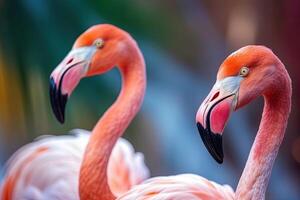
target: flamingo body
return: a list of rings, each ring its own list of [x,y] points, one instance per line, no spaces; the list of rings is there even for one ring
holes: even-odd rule
[[[131,190],[126,193],[118,198],[118,200],[168,200],[182,200],[186,199],[191,200],[234,200],[234,192],[232,188],[228,185],[221,185],[197,175],[191,174],[181,174],[181,175],[162,177],[157,177],[149,179],[139,185],[134,186]]]
[[[78,187],[79,173],[84,151],[89,139],[90,132],[79,129],[71,131],[72,135],[56,136],[42,136],[35,141],[26,145],[17,151],[11,158],[8,163],[5,177],[2,183],[0,196],[2,200],[42,200],[46,199],[57,200],[75,200],[79,199]],[[149,171],[144,162],[143,154],[135,152],[131,144],[123,138],[119,138],[112,152],[109,163],[108,172],[108,179],[110,187],[115,196],[119,196],[128,190],[134,185],[138,184],[149,177]]]

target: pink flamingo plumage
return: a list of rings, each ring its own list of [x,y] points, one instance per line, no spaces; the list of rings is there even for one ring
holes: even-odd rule
[[[264,95],[266,102],[260,129],[252,149],[244,171],[235,194],[228,185],[223,186],[196,175],[186,174],[174,176],[153,178],[133,187],[117,198],[108,184],[107,167],[111,152],[117,140],[122,134],[139,109],[143,98],[146,84],[145,69],[143,58],[134,40],[125,32],[109,25],[100,25],[89,30],[79,37],[75,43],[73,50],[62,63],[67,63],[53,72],[52,89],[54,90],[52,94],[54,98],[52,102],[57,118],[63,122],[63,111],[67,97],[79,82],[80,78],[106,72],[115,65],[119,66],[123,79],[122,90],[117,100],[99,121],[93,130],[86,149],[80,170],[79,181],[79,194],[81,199],[88,200],[111,200],[116,198],[125,200],[142,199],[204,199],[234,199],[235,195],[239,199],[263,199],[271,169],[284,133],[290,109],[291,92],[290,79],[283,65],[279,60],[269,49],[259,46],[249,46],[241,49],[227,58],[221,66],[216,83],[211,93],[201,106],[196,118],[198,127],[203,140],[209,151],[218,162],[222,162],[223,158],[221,138],[221,134],[229,117],[231,110],[236,110],[260,95]],[[49,149],[41,148],[33,155],[38,156]],[[56,88],[58,83],[64,78],[63,87]],[[81,57],[82,49],[89,53]],[[80,60],[72,59],[76,52]],[[67,65],[74,60],[77,66]],[[81,62],[83,58],[89,62]],[[61,72],[71,71],[66,74]]]
[[[138,184],[149,177],[149,169],[145,166],[143,155],[135,152],[131,144],[127,140],[117,137],[124,131],[139,108],[143,98],[146,83],[143,56],[139,51],[136,43],[127,33],[111,25],[98,25],[89,29],[78,38],[72,50],[51,75],[50,82],[50,94],[53,111],[60,122],[64,122],[64,107],[67,99],[82,77],[95,75],[110,70],[115,64],[119,65],[123,78],[123,87],[119,98],[104,115],[92,132],[92,136],[88,131],[78,129],[73,131],[74,135],[56,136],[44,136],[18,150],[8,162],[6,173],[0,189],[0,200],[13,200],[28,199],[32,200],[51,199],[71,200],[79,198],[78,186],[80,177],[80,193],[81,199],[106,199],[99,196],[113,196],[119,196],[128,190],[134,185]],[[106,185],[106,190],[101,188],[104,181]],[[112,114],[119,113],[119,115]]]
[[[222,133],[232,111],[237,110],[261,95],[264,97],[265,104],[259,129],[246,164],[235,193],[233,191],[230,186],[217,184],[202,177],[188,174],[166,177],[160,177],[152,178],[139,185],[134,186],[130,191],[125,193],[117,199],[123,200],[140,199],[154,200],[158,199],[171,200],[177,199],[206,200],[237,199],[246,200],[250,199],[261,200],[265,199],[265,194],[274,161],[281,143],[284,136],[291,105],[291,81],[287,71],[282,63],[274,54],[271,50],[263,46],[247,46],[240,49],[227,57],[220,67],[217,77],[217,80],[211,91],[200,107],[197,113],[196,118],[197,125],[202,139],[209,152],[218,163],[223,163]]]

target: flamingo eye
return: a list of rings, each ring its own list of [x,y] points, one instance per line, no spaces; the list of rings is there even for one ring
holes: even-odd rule
[[[104,44],[104,40],[100,38],[99,38],[94,41],[94,45],[99,49],[103,48]]]
[[[249,68],[247,67],[243,67],[240,69],[239,76],[243,77],[247,76],[249,72]]]

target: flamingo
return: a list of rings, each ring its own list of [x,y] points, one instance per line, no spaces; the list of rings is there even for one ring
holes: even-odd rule
[[[265,105],[261,124],[245,168],[235,193],[229,185],[221,185],[197,175],[185,174],[175,176],[151,178],[139,184],[133,186],[126,192],[118,196],[114,194],[113,189],[110,185],[107,171],[111,154],[115,144],[139,109],[143,98],[146,84],[145,66],[142,55],[133,39],[125,31],[106,25],[102,25],[91,28],[77,39],[71,52],[63,62],[64,63],[53,72],[51,77],[52,101],[53,110],[59,121],[64,122],[64,110],[67,99],[81,78],[103,73],[117,65],[122,74],[123,82],[121,93],[116,101],[97,123],[88,141],[79,172],[79,195],[82,200],[110,200],[114,199],[125,200],[146,200],[207,199],[264,199],[264,195],[271,172],[272,167],[285,131],[291,103],[291,82],[288,74],[284,66],[271,50],[262,46],[247,46],[235,52],[224,61],[219,70],[216,83],[211,92],[201,105],[197,114],[196,120],[199,131],[205,145],[217,162],[223,163],[222,138],[222,133],[232,111],[237,110],[259,96],[263,95],[265,99]],[[25,164],[29,164],[38,157],[49,151],[49,147],[43,145],[25,160]],[[35,172],[42,179],[51,174],[46,165]],[[67,187],[63,182],[52,190],[58,196],[64,194]],[[12,183],[7,183],[11,191],[20,174],[11,174]],[[24,178],[28,187],[28,180],[33,180],[30,176]],[[19,158],[18,154],[12,158],[13,162]],[[39,188],[36,183],[30,190]],[[65,173],[71,170],[61,169]],[[19,168],[24,167],[21,162]],[[45,183],[40,188],[45,188]]]
[[[6,168],[6,172],[0,188],[0,200],[50,200],[105,199],[114,196],[119,196],[128,190],[134,185],[138,184],[149,177],[149,171],[144,162],[143,154],[135,152],[133,146],[126,140],[119,137],[124,131],[140,107],[143,99],[146,83],[145,66],[143,56],[133,38],[126,32],[112,25],[104,24],[91,27],[77,39],[72,49],[66,57],[57,67],[50,76],[50,90],[51,104],[56,118],[63,124],[66,102],[81,78],[105,73],[118,64],[123,78],[123,85],[121,93],[116,101],[101,118],[91,133],[87,131],[78,129],[71,131],[72,134],[61,136],[43,136],[19,149],[9,160]]]
[[[222,134],[226,124],[232,112],[246,105],[259,96],[264,96],[264,107],[260,126],[235,193],[229,185],[221,185],[197,175],[187,174],[165,177],[150,178],[141,184],[135,186],[130,190],[119,197],[120,200],[131,200],[135,199],[142,200],[178,200],[184,199],[195,200],[199,199],[204,200],[227,200],[231,199],[248,200],[252,199],[261,200],[265,199],[265,194],[273,165],[284,136],[291,105],[291,96],[292,92],[291,81],[287,71],[284,65],[274,53],[268,48],[263,46],[250,45],[242,48],[236,51],[227,57],[221,65],[218,72],[216,82],[211,91],[200,106],[196,116],[196,122],[201,137],[208,151],[218,163],[222,163],[224,157],[222,143]]]

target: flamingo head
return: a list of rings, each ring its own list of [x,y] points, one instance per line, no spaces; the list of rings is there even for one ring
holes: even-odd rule
[[[78,37],[71,50],[56,68],[55,68],[50,77],[50,93],[51,105],[54,113],[59,122],[64,123],[65,107],[66,103],[69,97],[81,79],[88,76],[98,75],[108,71],[123,61],[122,57],[126,56],[127,48],[130,48],[125,44],[128,42],[129,34],[113,25],[103,24],[101,25],[97,25],[90,28]]]
[[[247,104],[252,100],[261,95],[268,93],[272,93],[273,86],[276,81],[276,69],[278,66],[279,59],[273,54],[271,50],[263,46],[256,46],[252,45],[244,47],[229,55],[221,65],[218,72],[216,82],[208,95],[200,106],[196,116],[196,122],[201,137],[207,149],[214,159],[219,163],[223,162],[222,134],[226,124],[232,112]]]

